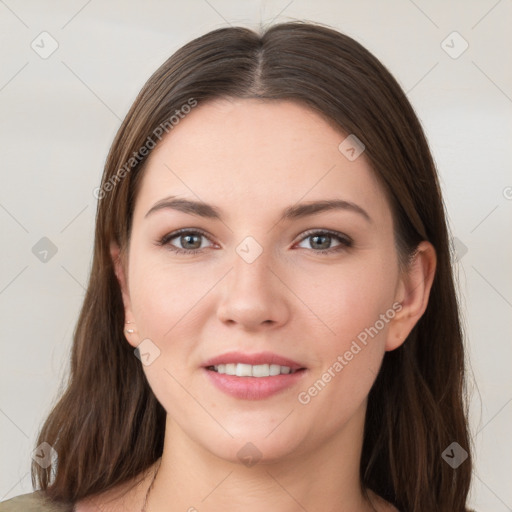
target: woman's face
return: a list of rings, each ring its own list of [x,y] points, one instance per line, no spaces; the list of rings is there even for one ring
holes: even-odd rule
[[[127,320],[133,320],[136,333],[127,336],[134,347],[144,340],[141,349],[145,373],[154,392],[175,426],[199,445],[222,458],[236,461],[238,450],[250,441],[264,461],[305,453],[331,441],[354,419],[363,420],[368,394],[378,372],[385,351],[397,347],[400,336],[395,328],[403,297],[390,206],[364,155],[356,144],[352,152],[345,137],[315,113],[291,101],[265,102],[255,100],[217,101],[198,106],[178,124],[151,154],[136,201],[127,263],[122,280]],[[221,371],[262,374],[287,371],[278,357],[293,361],[301,371],[268,377],[230,376],[206,368],[209,360],[220,356]],[[341,201],[335,209],[304,208],[314,202]],[[164,206],[171,199],[198,203],[193,207],[188,203]],[[223,354],[238,352],[231,358]]]

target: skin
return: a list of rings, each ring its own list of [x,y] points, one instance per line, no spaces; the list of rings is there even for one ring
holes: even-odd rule
[[[126,319],[135,332],[125,336],[133,348],[149,337],[161,353],[144,371],[155,394],[168,413],[162,462],[147,505],[147,511],[208,511],[229,510],[293,512],[301,509],[358,512],[396,510],[372,493],[372,504],[364,499],[359,486],[359,470],[367,397],[386,352],[398,348],[426,309],[436,263],[434,247],[423,241],[407,272],[399,272],[390,205],[364,154],[350,162],[337,148],[346,136],[306,107],[288,101],[270,102],[251,100],[218,100],[195,107],[151,153],[135,206],[132,234],[126,260],[114,243],[111,251],[123,295]],[[302,363],[308,368],[298,384],[264,400],[251,401],[234,398],[213,387],[201,366],[209,358],[233,350],[252,353],[268,350]],[[364,330],[374,323],[397,302],[402,308],[307,405],[299,402],[297,395],[311,387]],[[282,211],[295,203],[338,198],[356,203],[369,214],[371,221],[351,210],[334,210],[279,223]],[[155,203],[171,195],[213,204],[223,212],[222,222],[164,208],[144,217]],[[150,470],[141,484],[127,491],[129,484],[114,490],[124,497],[112,499],[112,491],[94,499],[107,510],[139,510],[153,474]],[[169,242],[180,248],[203,247],[203,252],[193,255],[179,254],[155,243],[165,235],[182,228],[201,229],[209,238],[180,239],[179,234]],[[333,230],[352,237],[354,246],[322,255],[318,246],[340,248],[336,237],[315,242],[306,230]],[[248,235],[255,239],[264,252],[249,264],[235,250]],[[262,457],[253,467],[243,465],[236,453],[249,441],[257,448]],[[92,501],[83,500],[77,511],[93,510]]]

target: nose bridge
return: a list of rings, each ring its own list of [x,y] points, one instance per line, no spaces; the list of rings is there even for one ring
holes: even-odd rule
[[[264,248],[254,237],[246,237],[236,248],[231,271],[227,277],[225,289],[218,310],[219,317],[224,321],[229,321],[254,326],[266,322],[279,323],[283,322],[288,313],[287,300],[281,283],[274,274],[275,272],[271,248]]]
[[[271,265],[270,249],[256,247],[254,242],[243,241],[236,249],[236,255],[233,262],[233,274],[232,279],[243,288],[245,286],[260,288],[269,287],[269,274],[271,274],[269,268]]]
[[[264,247],[252,236],[247,236],[235,249],[236,254],[233,260],[233,269],[231,277],[232,292],[244,295],[254,296],[257,294],[268,294],[270,290],[276,286],[273,282],[275,278],[270,269],[272,266],[272,252],[270,248]]]

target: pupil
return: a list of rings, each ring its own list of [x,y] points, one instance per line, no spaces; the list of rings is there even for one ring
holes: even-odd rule
[[[328,249],[329,247],[330,236],[322,235],[315,235],[311,237],[313,240],[313,245],[317,245],[317,248]],[[183,245],[191,244],[194,245],[193,239],[198,238],[197,235],[182,235],[182,242],[185,241]],[[197,246],[197,241],[195,245]],[[197,248],[199,247],[192,247]],[[323,242],[320,241],[323,240]]]
[[[187,241],[182,245],[186,246],[188,243],[192,243],[193,245],[193,241],[191,242],[190,240],[194,238],[199,238],[195,235],[182,235],[182,241],[185,240]],[[192,247],[192,249],[197,248],[199,247]],[[189,248],[191,247],[187,247],[185,248]],[[197,246],[197,241],[196,244]],[[199,244],[200,246],[200,243]]]
[[[325,244],[320,243],[320,245],[324,245],[321,247],[317,247],[323,249],[328,249],[329,247],[329,241],[330,237],[329,236],[321,235],[314,235],[312,238],[314,239],[314,243],[316,244],[318,239],[323,239],[327,241],[323,243]]]

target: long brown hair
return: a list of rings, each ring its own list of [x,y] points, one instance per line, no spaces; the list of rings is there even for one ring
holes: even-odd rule
[[[93,261],[87,291],[74,335],[68,386],[42,427],[37,443],[48,442],[58,453],[58,461],[45,469],[33,462],[31,479],[54,501],[72,503],[132,479],[149,468],[162,454],[166,413],[149,386],[140,363],[124,336],[124,308],[109,248],[114,240],[125,252],[128,245],[135,198],[147,157],[141,157],[141,149],[156,141],[164,126],[166,133],[172,131],[171,117],[195,101],[199,104],[217,98],[263,98],[269,100],[293,100],[316,111],[345,134],[354,134],[366,147],[365,152],[392,205],[397,247],[401,261],[406,261],[422,239],[432,243],[437,253],[437,267],[427,309],[401,347],[385,354],[382,367],[369,394],[360,469],[361,488],[369,488],[405,512],[465,512],[473,467],[467,418],[467,401],[463,339],[452,271],[449,237],[436,169],[422,127],[402,89],[384,66],[355,40],[321,24],[294,22],[271,26],[260,34],[246,28],[234,27],[215,30],[186,44],[167,60],[145,84],[120,127],[107,158],[98,200]],[[467,459],[454,470],[441,455],[454,441],[468,453]]]

